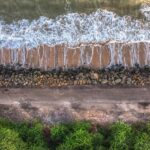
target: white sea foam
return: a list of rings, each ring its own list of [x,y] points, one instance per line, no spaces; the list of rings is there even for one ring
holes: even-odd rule
[[[143,4],[141,8],[142,9],[140,9],[142,14],[146,17],[146,19],[150,21],[150,3],[145,4],[147,3]]]
[[[55,19],[50,19],[45,17],[41,17],[37,20],[34,20],[30,22],[27,20],[22,20],[7,25],[4,21],[0,21],[0,47],[18,48],[23,47],[37,47],[38,45],[45,44],[51,45],[64,43],[71,45],[75,45],[79,43],[92,42],[103,42],[108,40],[125,42],[132,41],[136,42],[139,41],[150,41],[150,19],[149,21],[150,15],[150,8],[147,4],[146,6],[141,8],[141,12],[146,16],[147,19],[144,23],[142,20],[138,20],[133,19],[129,16],[121,17],[114,13],[109,11],[100,9],[88,15],[86,14],[70,13],[66,15],[56,17]]]

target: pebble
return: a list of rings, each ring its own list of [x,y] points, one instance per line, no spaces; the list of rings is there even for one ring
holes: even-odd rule
[[[116,79],[118,80],[115,80],[116,85],[117,84],[121,83],[122,80],[120,79]]]
[[[104,79],[104,81],[103,79],[101,83],[103,84],[107,84],[108,82],[108,80]]]
[[[103,85],[114,86],[120,84],[118,85],[127,86],[136,86],[134,87],[145,86],[150,85],[150,67],[144,70],[143,68],[134,71],[133,72],[134,68],[130,69],[125,69],[121,71],[118,71],[118,69],[114,70],[109,69],[105,70],[100,70],[84,69],[84,73],[82,69],[71,70],[67,71],[51,71],[43,72],[37,71],[33,69],[29,72],[28,69],[21,69],[24,71],[16,70],[12,70],[1,66],[0,69],[0,87],[59,87],[71,85],[88,85],[92,84],[97,85]]]
[[[98,80],[99,78],[99,77],[98,73],[96,73],[92,72],[91,75],[91,79],[94,80]]]

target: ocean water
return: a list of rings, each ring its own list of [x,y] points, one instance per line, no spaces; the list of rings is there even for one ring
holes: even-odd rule
[[[13,48],[11,49],[28,47],[30,48],[45,44],[50,45],[62,44],[66,44],[70,46],[74,46],[83,43],[94,43],[110,41],[125,42],[150,42],[150,5],[148,1],[136,0],[138,1],[129,0],[125,1],[121,0],[117,1],[109,0],[104,1],[100,0],[96,0],[92,2],[88,0],[82,0],[77,1],[73,0],[60,1],[60,0],[51,1],[45,0],[41,2],[41,0],[37,0],[33,1],[24,0],[16,1],[7,0],[1,2],[2,11],[0,8],[0,13],[1,17],[0,22],[0,48]],[[31,10],[31,6],[34,4],[35,9]],[[36,10],[37,14],[33,16],[35,10]],[[81,12],[81,6],[84,9]],[[18,13],[22,15],[18,17]],[[28,14],[29,11],[32,14]],[[62,15],[57,15],[57,13]],[[7,20],[9,17],[9,21]]]

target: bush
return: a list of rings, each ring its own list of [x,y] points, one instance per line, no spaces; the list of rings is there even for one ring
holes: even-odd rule
[[[29,127],[27,131],[25,126],[24,131],[26,131],[27,137],[27,141],[28,145],[32,145],[31,149],[32,148],[33,150],[37,150],[35,149],[39,150],[36,148],[39,147],[43,147],[43,149],[47,149],[48,147],[48,146],[44,139],[43,132],[43,125],[41,123],[37,122],[34,123],[30,125],[29,123],[28,127]]]
[[[93,138],[95,138],[95,140],[101,140],[102,136],[100,138],[100,135],[98,134],[94,136],[92,135],[94,134],[90,134],[91,124],[91,123],[83,121],[79,121],[77,122],[73,122],[69,124],[63,124],[55,125],[55,126],[51,128],[51,138],[54,143],[54,145],[59,145],[58,149],[70,150],[79,149],[87,149],[86,146],[86,144],[88,148],[90,144],[91,149],[92,148]]]
[[[131,126],[125,123],[121,122],[118,122],[114,124],[111,126],[111,130],[110,145],[110,150],[127,150],[129,149],[129,145],[132,143],[129,144],[129,140],[132,130]]]
[[[74,122],[72,123],[72,127],[73,131],[82,130],[89,131],[90,130],[92,126],[90,122],[84,121],[77,121],[79,122]]]
[[[10,129],[5,128],[1,127],[0,128],[0,150],[27,150],[27,145],[23,142],[21,138],[20,138],[18,133]]]
[[[146,125],[146,133],[147,131],[150,135],[150,123],[149,121]]]
[[[92,135],[86,131],[82,129],[80,129],[75,132],[66,137],[66,139],[64,143],[57,148],[57,150],[93,150],[92,139]]]
[[[60,143],[64,141],[66,136],[69,132],[68,128],[64,125],[62,124],[57,124],[59,125],[55,125],[55,126],[51,128],[50,133],[52,141],[57,142],[55,143]]]
[[[44,148],[44,150],[48,149],[48,146],[44,139],[43,132],[43,125],[41,123],[37,122],[30,123],[28,122],[23,122],[25,123],[18,124],[16,128],[16,130],[19,134],[19,135],[23,140],[23,141],[27,143],[30,150],[41,150],[39,149],[43,150]],[[39,146],[40,148],[40,149],[38,148]]]
[[[140,132],[135,138],[134,150],[150,150],[150,136],[146,133],[142,133]]]
[[[28,135],[29,137],[28,133],[31,125],[28,124],[30,123],[25,122],[23,123],[21,123],[17,125],[15,129],[19,134],[19,135],[23,140],[24,142],[28,142]]]
[[[114,150],[150,150],[150,123],[141,123],[133,125],[132,126],[122,122],[117,122],[108,127],[102,127],[95,125],[93,125],[89,122],[75,122],[67,124],[60,124],[54,125],[51,129],[50,127],[42,128],[44,127],[41,123],[37,122],[33,122],[31,123],[27,122],[21,123],[14,123],[8,120],[0,119],[0,150],[50,150],[51,147],[54,150],[109,150],[107,149]]]
[[[103,150],[106,148],[103,146],[104,142],[104,136],[100,133],[95,133],[97,134],[93,134],[92,138],[93,148],[96,150]]]
[[[93,149],[100,150],[104,149],[103,144],[104,136],[99,132],[95,133],[91,133],[92,126],[90,122],[80,121],[76,122],[73,122],[69,124],[65,124],[55,125],[55,126],[51,128],[51,138],[54,143],[56,143],[53,145],[59,145],[58,148],[54,147],[59,150],[65,149],[63,150],[82,150],[86,149],[88,150]]]
[[[13,129],[17,127],[18,127],[19,124],[15,124],[15,123],[9,120],[2,118],[0,118],[0,126],[3,127]]]
[[[35,123],[32,125],[31,126],[28,130],[27,133],[28,131],[28,143],[39,145],[42,146],[40,145],[45,145],[45,142],[43,140],[43,134],[42,136],[43,127],[41,123]]]
[[[34,145],[32,146],[31,146],[27,149],[30,150],[51,150],[42,146],[38,146]]]

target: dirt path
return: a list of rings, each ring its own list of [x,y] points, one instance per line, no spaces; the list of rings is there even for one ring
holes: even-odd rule
[[[12,119],[22,120],[23,119],[32,119],[39,118],[43,121],[50,123],[69,121],[76,119],[85,119],[95,121],[101,123],[111,122],[116,120],[133,121],[131,122],[140,121],[145,121],[150,120],[150,88],[107,88],[102,88],[91,86],[86,87],[70,87],[58,89],[0,89],[0,117],[6,117]]]

